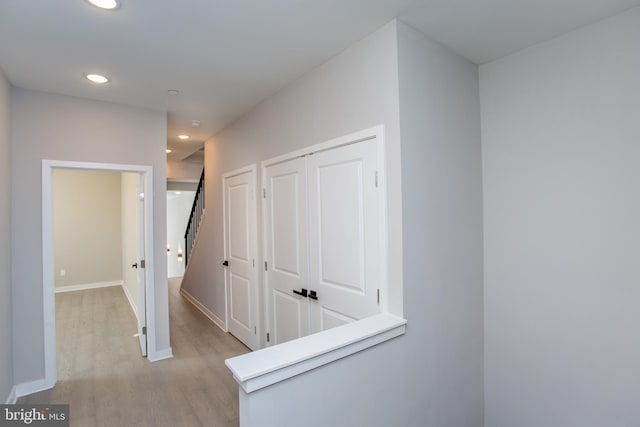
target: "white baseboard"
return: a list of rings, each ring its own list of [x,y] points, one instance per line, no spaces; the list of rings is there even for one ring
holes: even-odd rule
[[[148,355],[148,359],[150,362],[154,362],[171,358],[173,357],[173,355],[171,347],[164,349],[157,352],[149,352]]]
[[[15,393],[16,399],[20,397],[39,392],[45,390],[53,388],[54,385],[49,385],[45,378],[37,380],[19,384],[15,386]]]
[[[73,285],[67,286],[55,287],[54,292],[57,293],[69,292],[76,291],[108,287],[117,286],[122,286],[124,282],[120,281],[111,281],[109,282],[98,282],[94,283]]]
[[[223,321],[207,308],[202,304],[194,297],[181,287],[180,290],[180,294],[200,311],[208,318],[217,326],[225,332],[229,332],[226,328],[225,322]]]
[[[13,386],[6,400],[5,399],[5,404],[9,405],[11,404],[15,404],[17,400],[16,388],[17,387]]]
[[[136,303],[134,301],[133,297],[130,293],[128,288],[126,285],[126,283],[122,282],[122,287],[131,307],[138,322],[139,324],[140,320],[139,318],[138,320],[138,311]]]

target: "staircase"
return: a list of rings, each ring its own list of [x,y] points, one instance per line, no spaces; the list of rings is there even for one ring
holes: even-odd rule
[[[185,239],[185,269],[188,264],[192,249],[195,243],[200,225],[204,214],[205,206],[204,183],[204,169],[203,169],[196,191],[186,230],[184,237]]]

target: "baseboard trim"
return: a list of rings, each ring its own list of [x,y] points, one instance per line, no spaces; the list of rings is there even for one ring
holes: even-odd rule
[[[180,294],[189,302],[206,316],[210,320],[224,332],[228,332],[226,328],[225,322],[223,321],[207,308],[202,304],[194,297],[181,287],[180,290]]]
[[[35,393],[45,390],[53,388],[54,385],[49,385],[45,378],[37,380],[19,384],[14,387],[15,391],[15,397],[17,401],[17,398]]]
[[[99,282],[84,284],[72,285],[68,286],[56,287],[55,286],[54,293],[60,293],[76,291],[93,289],[109,287],[118,286],[122,286],[124,282],[120,281],[110,281],[108,282]]]
[[[165,349],[164,349],[157,352],[149,352],[148,359],[150,362],[154,362],[171,358],[173,358],[172,348],[170,347]]]
[[[17,387],[13,386],[6,400],[5,399],[5,404],[9,405],[11,404],[15,404],[17,400],[16,388]]]
[[[122,287],[125,294],[127,298],[135,316],[138,322],[139,323],[140,323],[140,319],[138,317],[138,310],[133,298],[129,291],[127,285],[126,287],[126,283],[122,282]]]

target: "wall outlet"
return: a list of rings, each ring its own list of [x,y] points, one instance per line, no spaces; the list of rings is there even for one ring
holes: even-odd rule
[[[65,277],[66,275],[66,269],[61,269],[60,272],[60,277]]]

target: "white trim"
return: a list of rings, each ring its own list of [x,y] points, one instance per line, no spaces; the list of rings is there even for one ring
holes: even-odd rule
[[[223,247],[225,260],[229,259],[227,252],[228,245],[226,228],[227,224],[226,180],[246,173],[250,173],[253,180],[253,197],[249,208],[253,210],[253,220],[250,226],[252,228],[250,232],[252,236],[250,236],[252,248],[252,256],[256,263],[253,269],[253,286],[251,300],[252,317],[255,323],[255,327],[258,332],[254,337],[251,343],[243,343],[248,347],[254,350],[261,347],[262,325],[259,308],[261,303],[258,282],[258,276],[257,271],[260,265],[257,258],[258,238],[257,218],[258,214],[257,209],[257,200],[259,192],[257,188],[257,165],[256,163],[222,174],[223,217]],[[229,298],[230,294],[226,267],[224,271],[225,295],[225,328],[228,332],[229,318]]]
[[[52,388],[57,380],[56,363],[55,306],[54,287],[53,211],[53,200],[52,177],[54,169],[99,170],[118,172],[130,172],[143,174],[145,193],[144,202],[146,267],[145,272],[145,293],[147,336],[147,347],[150,354],[156,349],[155,312],[154,254],[153,247],[154,242],[153,225],[154,214],[153,209],[153,167],[148,165],[134,165],[48,160],[42,160],[42,237],[43,297],[44,349],[44,377],[42,389]],[[159,360],[157,355],[166,354],[167,349],[157,352],[154,360]],[[26,386],[22,385],[18,387],[18,396],[21,391]],[[169,347],[168,354],[172,353]]]
[[[138,308],[133,297],[130,293],[128,288],[124,282],[121,282],[121,285],[124,292],[137,320],[139,325],[139,320]]]
[[[9,405],[11,404],[15,404],[17,400],[16,388],[17,387],[13,386],[6,400],[5,399],[5,404]]]
[[[77,291],[110,287],[119,286],[123,285],[123,281],[111,281],[107,282],[97,282],[93,283],[83,284],[64,286],[59,286],[54,288],[54,293],[61,293]]]
[[[227,332],[224,321],[223,321],[217,316],[207,308],[194,297],[183,288],[180,288],[180,294],[189,302],[196,308],[201,312],[218,327],[225,332]]]
[[[153,351],[149,352],[148,359],[150,362],[154,362],[167,359],[173,358],[173,355],[171,347],[158,351]]]
[[[15,392],[16,400],[20,397],[46,390],[53,388],[55,384],[50,384],[46,378],[36,380],[15,385]]]
[[[287,161],[297,157],[301,157],[307,155],[336,148],[342,146],[353,144],[372,139],[378,139],[379,142],[383,139],[384,131],[384,125],[380,125],[359,131],[307,147],[262,161],[260,166],[263,168]]]
[[[330,363],[404,334],[406,329],[407,320],[388,314],[379,314],[361,320],[250,353],[225,360],[226,366],[232,371],[234,378],[246,393],[250,393]]]

